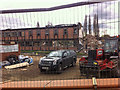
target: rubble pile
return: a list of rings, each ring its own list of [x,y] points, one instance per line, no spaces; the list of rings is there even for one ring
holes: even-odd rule
[[[95,36],[91,35],[87,35],[87,36],[83,38],[82,43],[84,48],[81,52],[87,51],[90,50],[95,50],[97,48],[102,48],[103,46],[102,42],[99,40],[97,40]],[[86,51],[86,47],[87,45],[87,49]]]

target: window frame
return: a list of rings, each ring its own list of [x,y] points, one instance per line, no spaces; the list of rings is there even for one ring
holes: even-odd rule
[[[41,35],[41,30],[39,29],[36,30],[36,35],[39,36]]]
[[[64,28],[63,31],[64,29],[64,35],[67,35],[68,33],[68,28]]]
[[[29,30],[29,37],[32,36],[33,36],[33,34],[32,30]]]
[[[75,27],[74,28],[73,34],[78,34],[78,29],[79,28]],[[75,33],[75,31],[76,31],[76,32]]]
[[[45,35],[49,35],[49,29],[47,29],[49,28],[45,29]]]
[[[58,29],[56,29],[58,28],[54,29],[54,35],[58,35]]]

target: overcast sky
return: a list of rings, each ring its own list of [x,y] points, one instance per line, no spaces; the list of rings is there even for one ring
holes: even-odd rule
[[[0,0],[1,1],[0,6],[1,9],[15,9],[26,8],[24,9],[29,8],[46,8],[60,5],[69,4],[82,1],[89,1],[87,0]]]
[[[77,24],[78,22],[82,23],[83,26],[84,22],[85,15],[89,16],[90,14],[91,18],[91,24],[93,24],[93,18],[94,14],[98,14],[99,20],[99,24],[101,36],[104,32],[105,33],[112,35],[117,35],[118,33],[118,1],[110,1],[112,2],[108,2],[97,4],[88,5],[75,7],[71,8],[64,9],[53,11],[47,12],[43,12],[25,13],[5,14],[0,14],[0,22],[3,22],[1,23],[0,24],[0,29],[13,28],[30,27],[36,27],[37,22],[39,22],[40,26],[44,27],[49,22],[50,22],[54,25],[61,24]],[[50,7],[62,5],[85,1],[85,0],[0,0],[0,10],[17,9],[21,9],[38,8],[48,8]],[[86,0],[87,2],[88,0]],[[92,1],[90,0],[88,1]]]

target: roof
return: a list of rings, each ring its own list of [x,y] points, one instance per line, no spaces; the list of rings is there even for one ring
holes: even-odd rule
[[[10,29],[0,30],[3,31],[10,31],[13,30],[11,31],[18,30],[28,30],[41,29],[46,29],[59,28],[64,28],[77,27],[79,25],[75,24],[59,24],[61,25],[49,26],[43,27],[39,27],[27,28],[22,28],[14,29]]]

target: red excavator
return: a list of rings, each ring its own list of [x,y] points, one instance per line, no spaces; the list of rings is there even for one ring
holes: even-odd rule
[[[106,71],[107,75],[109,71],[109,76],[112,77],[118,77],[119,73],[118,67],[119,57],[118,39],[116,38],[108,38],[110,39],[105,39],[103,48],[94,50],[89,50],[88,52],[88,56],[83,56],[79,61],[80,74],[82,75],[86,75],[87,77],[92,76],[99,77],[99,78],[101,77],[101,73],[103,73],[103,75]]]

